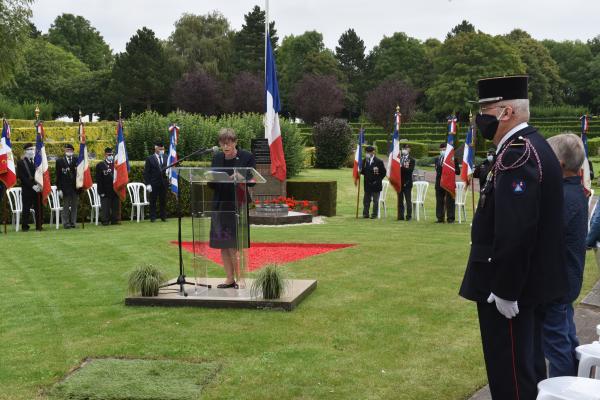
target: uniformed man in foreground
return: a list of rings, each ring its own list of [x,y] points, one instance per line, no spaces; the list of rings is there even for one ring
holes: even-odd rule
[[[492,398],[498,400],[514,399],[533,400],[537,397],[537,383],[546,377],[545,363],[541,346],[542,308],[538,306],[566,295],[567,278],[564,260],[563,207],[562,173],[558,160],[546,141],[535,128],[528,125],[529,111],[527,76],[510,76],[478,80],[480,112],[476,119],[476,124],[483,137],[494,142],[497,152],[480,199],[472,226],[470,255],[460,291],[461,296],[476,302],[488,379]]]

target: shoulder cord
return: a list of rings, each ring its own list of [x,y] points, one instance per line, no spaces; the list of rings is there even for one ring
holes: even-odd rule
[[[495,163],[493,167],[494,173],[494,179],[497,173],[522,167],[530,159],[532,154],[535,157],[538,170],[539,180],[540,184],[542,181],[542,168],[540,159],[538,154],[534,146],[532,145],[530,140],[521,136],[517,137],[509,142],[499,154]],[[505,165],[503,162],[503,157],[505,153],[512,144],[517,139],[524,141],[525,145],[525,150],[521,156],[513,163],[510,165]]]

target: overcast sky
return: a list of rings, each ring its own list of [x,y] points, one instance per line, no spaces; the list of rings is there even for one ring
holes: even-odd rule
[[[514,28],[524,29],[537,39],[573,40],[579,39],[584,41],[600,34],[600,0],[504,0],[500,1],[476,0],[270,0],[270,20],[274,20],[280,38],[292,34],[297,35],[309,30],[317,30],[323,34],[325,45],[334,51],[339,35],[349,28],[353,28],[364,41],[368,51],[385,36],[390,36],[395,32],[404,32],[411,36],[424,40],[431,37],[443,40],[447,32],[465,18],[478,29],[491,34],[502,34],[510,32]],[[124,51],[126,43],[136,30],[144,26],[153,30],[159,38],[166,39],[173,30],[174,23],[184,13],[203,14],[218,9],[230,22],[233,29],[240,30],[244,16],[255,4],[264,7],[265,0],[35,0],[33,5],[33,21],[44,34],[58,14],[69,13],[85,17],[100,33],[115,52]]]

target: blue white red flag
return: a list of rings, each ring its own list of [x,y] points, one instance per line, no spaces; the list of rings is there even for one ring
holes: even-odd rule
[[[457,127],[457,119],[454,115],[448,116],[448,133],[446,149],[443,158],[442,173],[440,182],[440,186],[448,192],[453,197],[455,197],[456,186],[454,154],[455,153],[454,144]]]
[[[401,115],[398,110],[395,114],[394,131],[392,141],[388,155],[387,176],[390,183],[394,188],[396,192],[400,192],[402,186],[401,177],[401,164],[400,159],[399,136],[399,132],[401,121]]]
[[[265,78],[266,94],[265,135],[268,140],[270,150],[271,166],[271,175],[281,181],[285,181],[287,171],[278,113],[280,112],[281,106],[278,87],[276,65],[269,34],[270,33],[266,32],[266,47],[266,74]]]
[[[463,155],[463,159],[461,173],[461,178],[467,185],[469,184],[474,171],[474,139],[473,141],[475,131],[474,127],[471,125],[468,130],[465,142]]]
[[[93,183],[91,175],[86,142],[85,130],[83,122],[80,122],[79,127],[79,139],[80,141],[79,154],[77,162],[76,183],[76,188],[86,190],[92,187]]]
[[[353,172],[354,184],[356,185],[360,179],[360,176],[362,168],[362,148],[364,144],[364,129],[361,128],[358,135],[358,141],[355,153],[354,163],[353,168]]]
[[[37,133],[36,136],[36,147],[34,159],[35,172],[34,181],[42,188],[41,192],[43,204],[47,204],[48,197],[51,192],[51,182],[44,142],[45,134],[42,122],[38,121],[36,128]]]
[[[177,151],[176,149],[178,141],[179,131],[180,129],[177,125],[173,124],[168,127],[170,135],[170,141],[169,152],[167,162],[168,166],[173,164],[177,162]],[[167,169],[166,173],[170,184],[171,190],[175,195],[178,195],[178,172],[175,166]]]
[[[587,134],[589,127],[589,120],[587,114],[585,114],[580,117],[581,125],[581,137],[584,147],[585,153],[585,157],[584,162],[582,168],[582,183],[586,192],[587,193],[591,193],[591,176],[588,158],[588,145]]]
[[[0,140],[0,179],[6,188],[10,188],[16,184],[17,177],[16,176],[16,171],[10,138],[10,126],[4,118],[3,121],[2,134]]]
[[[128,176],[130,168],[127,155],[124,137],[122,120],[119,119],[116,132],[117,140],[116,152],[114,160],[113,190],[119,195],[121,201],[125,200],[126,194],[126,186],[129,181],[129,177]]]

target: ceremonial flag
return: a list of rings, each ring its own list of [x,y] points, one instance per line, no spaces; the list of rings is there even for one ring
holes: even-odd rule
[[[92,187],[93,183],[90,170],[86,141],[85,131],[83,122],[80,122],[79,127],[79,139],[80,143],[78,160],[77,161],[76,188],[86,190]]]
[[[400,192],[402,184],[401,181],[401,166],[400,159],[399,136],[399,132],[401,120],[401,116],[399,110],[395,114],[395,119],[393,137],[388,156],[387,175],[389,181],[396,191],[396,192]]]
[[[17,179],[16,176],[16,171],[10,138],[10,126],[7,121],[3,119],[2,135],[0,141],[0,181],[2,181],[7,189],[15,185]]]
[[[179,131],[180,129],[177,125],[173,124],[169,126],[170,138],[169,155],[168,153],[167,165],[171,165],[178,161],[176,148],[178,141]],[[178,195],[178,173],[177,168],[173,167],[167,169],[166,173],[170,183],[171,191],[176,195]]]
[[[474,130],[472,124],[468,130],[465,142],[463,157],[461,174],[461,178],[467,185],[469,184],[474,171],[474,142],[473,144]]]
[[[124,138],[122,120],[120,118],[117,126],[117,141],[116,152],[114,160],[113,190],[119,195],[121,201],[124,201],[126,196],[126,186],[129,181],[128,173],[130,169]]]
[[[42,122],[38,121],[36,128],[37,133],[36,138],[36,147],[34,159],[35,173],[34,180],[41,187],[42,203],[46,205],[48,196],[51,192],[51,182],[44,142],[45,134]]]
[[[585,157],[584,162],[582,167],[583,171],[582,178],[582,183],[587,194],[591,193],[591,177],[589,164],[588,157],[588,147],[587,134],[589,126],[589,122],[587,114],[585,114],[580,117],[581,123],[581,137],[584,147],[585,153]]]
[[[454,115],[448,116],[448,131],[447,144],[443,159],[442,173],[440,182],[440,186],[448,192],[453,198],[455,197],[456,183],[455,177],[454,148],[454,140],[456,135],[457,125],[457,119]]]
[[[357,184],[360,178],[360,174],[362,169],[362,147],[364,143],[364,129],[361,128],[358,135],[358,140],[357,147],[355,152],[355,156],[353,168],[353,174],[355,186]]]
[[[271,175],[281,181],[284,181],[287,173],[278,114],[281,108],[278,86],[275,60],[270,39],[267,30],[266,35],[266,103],[265,126],[265,138],[267,138],[270,150],[271,166]]]

